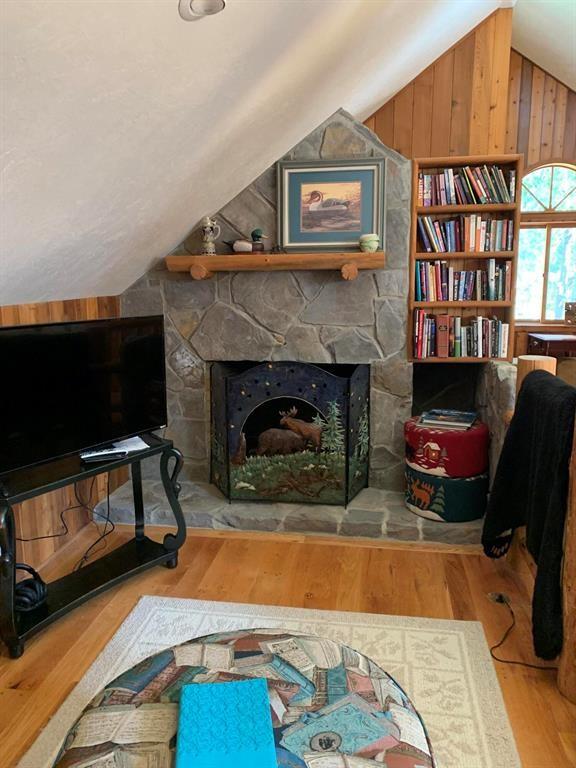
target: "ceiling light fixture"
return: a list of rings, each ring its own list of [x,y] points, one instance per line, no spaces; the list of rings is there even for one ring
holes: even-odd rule
[[[179,0],[179,13],[182,19],[186,21],[194,21],[210,15],[214,15],[220,12],[225,8],[226,0]]]

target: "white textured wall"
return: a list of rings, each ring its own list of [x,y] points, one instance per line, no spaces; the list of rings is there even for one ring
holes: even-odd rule
[[[576,90],[576,0],[518,0],[514,10],[513,23],[512,45],[515,49],[571,88]]]
[[[4,0],[0,5],[2,16],[2,204],[0,270],[0,304],[120,293],[181,240],[202,216],[217,210],[341,105],[362,119],[402,87],[447,48],[501,4],[496,0],[230,0],[223,14],[188,24],[179,18],[176,0]]]

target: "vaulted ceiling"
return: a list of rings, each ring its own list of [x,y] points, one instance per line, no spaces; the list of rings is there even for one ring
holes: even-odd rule
[[[486,0],[229,0],[224,13],[188,24],[179,18],[177,0],[40,0],[33,2],[6,0],[2,5],[3,136],[2,141],[2,248],[0,256],[0,304],[119,293],[180,242],[202,216],[217,210],[340,106],[363,119],[495,9],[509,2]]]
[[[576,91],[576,0],[517,0],[514,10],[512,44],[514,48],[572,89]]]

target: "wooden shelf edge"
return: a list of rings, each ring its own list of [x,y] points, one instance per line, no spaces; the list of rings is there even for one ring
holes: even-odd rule
[[[457,259],[488,259],[490,258],[513,261],[515,256],[515,251],[512,250],[508,251],[488,251],[476,252],[472,251],[466,252],[422,252],[418,251],[414,254],[416,261],[429,261]]]
[[[519,154],[503,154],[501,155],[458,155],[437,157],[433,158],[425,157],[414,158],[413,162],[420,167],[431,168],[446,166],[449,167],[480,165],[487,164],[514,165],[523,157]]]
[[[414,363],[476,363],[499,362],[511,362],[513,358],[507,357],[503,358],[481,357],[482,358],[474,357],[456,357],[440,358],[436,357],[418,358],[411,357],[413,358],[409,358],[409,362]]]
[[[194,279],[207,279],[217,272],[312,270],[339,270],[344,279],[351,280],[356,278],[359,270],[382,269],[385,265],[385,254],[382,250],[374,253],[365,253],[359,252],[326,252],[260,253],[220,255],[200,255],[178,254],[169,255],[165,259],[167,270],[173,272],[189,272]]]
[[[470,300],[468,301],[435,301],[431,302],[421,301],[411,301],[411,308],[415,308],[422,309],[426,308],[430,309],[439,308],[468,308],[472,309],[477,308],[510,308],[513,302],[507,301],[480,301]]]
[[[488,203],[484,204],[457,204],[426,206],[417,206],[416,211],[417,215],[436,214],[464,213],[468,212],[472,213],[509,212],[515,211],[517,207],[517,203]]]

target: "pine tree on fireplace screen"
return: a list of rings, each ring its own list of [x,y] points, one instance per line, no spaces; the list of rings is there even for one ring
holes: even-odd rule
[[[360,365],[323,366],[282,362],[278,363],[214,363],[212,369],[212,481],[232,500],[246,500],[346,504],[367,482],[369,439],[369,420],[368,405],[369,377],[368,366]]]

